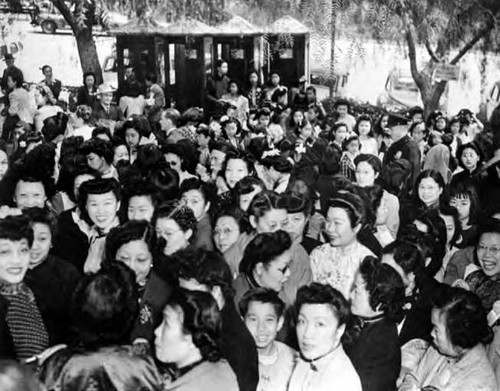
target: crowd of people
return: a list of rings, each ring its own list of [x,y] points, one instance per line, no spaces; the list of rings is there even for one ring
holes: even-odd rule
[[[10,57],[2,82],[5,118],[0,146],[0,390],[126,390],[317,391],[335,389],[349,391],[497,391],[500,376],[500,162],[494,131],[465,108],[454,117],[413,107],[406,115],[382,112],[376,117],[352,111],[348,100],[339,99],[327,110],[303,77],[293,88],[281,85],[279,73],[272,73],[268,85],[261,85],[258,72],[251,72],[246,85],[230,79],[227,61],[219,60],[216,74],[207,80],[206,109],[190,108],[182,112],[166,105],[164,92],[153,73],[145,75],[143,84],[130,67],[118,92],[106,84],[95,86],[95,74],[86,72],[74,112],[60,98],[62,83],[54,78],[49,64],[42,68],[45,79],[33,89],[34,109],[21,72]]]

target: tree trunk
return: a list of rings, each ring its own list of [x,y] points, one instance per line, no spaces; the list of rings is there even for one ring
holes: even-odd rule
[[[74,33],[75,37],[79,54],[82,69],[83,73],[90,71],[94,72],[96,76],[96,85],[102,84],[103,80],[102,71],[98,56],[95,42],[93,38],[91,28],[85,28]]]
[[[336,30],[338,11],[339,6],[338,1],[340,0],[332,0],[331,29],[331,55],[330,59],[329,96],[331,100],[334,94],[334,90],[335,84],[338,84],[338,79],[336,82],[335,71],[335,50],[336,34]]]

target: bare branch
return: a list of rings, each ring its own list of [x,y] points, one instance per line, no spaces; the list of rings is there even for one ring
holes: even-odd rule
[[[432,60],[436,62],[441,62],[441,60],[436,54],[432,48],[430,43],[428,39],[425,39],[425,46],[428,53]]]
[[[481,30],[477,32],[475,36],[463,47],[451,61],[450,64],[455,65],[456,65],[465,54],[474,47],[474,45],[493,29],[493,28],[495,24],[494,22],[490,20]]]

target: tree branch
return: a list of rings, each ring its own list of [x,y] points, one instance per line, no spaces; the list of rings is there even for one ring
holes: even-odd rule
[[[64,0],[51,0],[54,5],[62,15],[66,21],[70,26],[75,33],[78,29],[78,25],[75,19],[73,14],[67,5]]]
[[[425,46],[429,55],[433,61],[437,62],[441,62],[441,60],[436,54],[433,50],[430,43],[428,39],[425,39]]]
[[[467,52],[473,48],[476,43],[492,30],[494,26],[494,22],[490,20],[485,27],[478,32],[457,54],[451,61],[450,64],[452,65],[456,65]]]
[[[416,47],[414,38],[413,34],[411,30],[411,25],[407,24],[406,34],[406,38],[408,46],[409,52],[410,67],[412,76],[421,91],[423,87],[423,80],[422,76],[418,70],[416,56]]]

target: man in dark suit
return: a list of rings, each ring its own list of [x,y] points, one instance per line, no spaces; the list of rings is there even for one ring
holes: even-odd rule
[[[403,159],[407,160],[411,166],[411,180],[407,183],[415,184],[416,179],[420,172],[421,168],[421,158],[419,146],[410,136],[408,132],[409,128],[407,119],[399,116],[391,116],[389,120],[389,125],[391,137],[393,142],[384,157],[384,166],[385,166],[396,160]]]
[[[220,101],[222,95],[228,92],[228,89],[230,80],[228,76],[228,64],[226,60],[218,59],[216,66],[217,68],[215,76],[209,76],[207,80],[206,91],[207,89],[206,104],[206,108],[208,113],[216,111],[222,108],[222,105]]]

